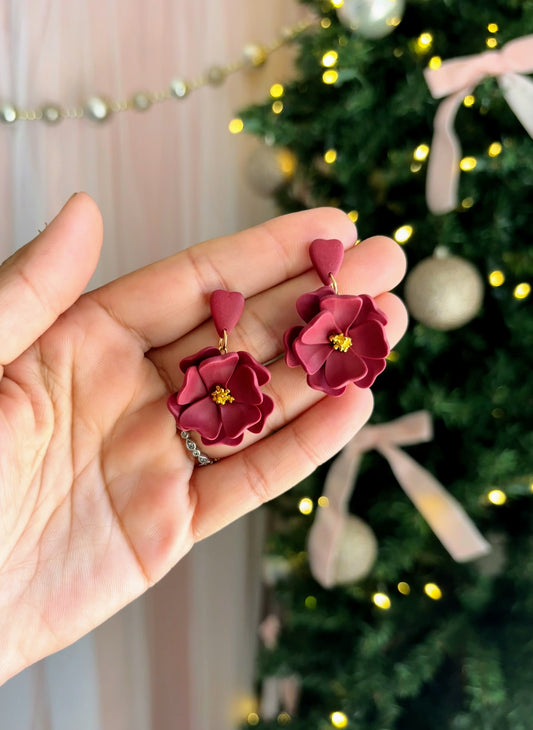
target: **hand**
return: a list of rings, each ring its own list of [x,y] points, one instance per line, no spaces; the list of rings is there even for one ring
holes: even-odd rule
[[[71,643],[113,614],[159,579],[197,542],[295,484],[341,448],[367,420],[372,410],[372,393],[350,386],[341,398],[330,398],[308,388],[302,370],[289,370],[281,360],[271,365],[272,381],[265,389],[277,404],[262,435],[250,437],[214,465],[195,468],[176,430],[165,399],[181,385],[180,359],[218,340],[209,316],[209,295],[217,287],[242,292],[247,300],[242,318],[230,337],[230,350],[245,349],[263,363],[281,353],[283,330],[299,322],[293,305],[300,294],[319,286],[315,272],[309,270],[308,247],[313,237],[339,238],[348,250],[338,280],[341,293],[371,293],[389,317],[388,336],[393,345],[405,330],[406,316],[402,303],[387,291],[398,283],[405,271],[402,250],[391,240],[376,236],[353,249],[354,226],[340,210],[320,209],[282,217],[235,235],[209,241],[126,276],[88,294],[81,295],[98,261],[103,225],[97,207],[83,192],[73,197],[40,236],[18,252],[0,267],[0,431],[0,683],[35,661]]]

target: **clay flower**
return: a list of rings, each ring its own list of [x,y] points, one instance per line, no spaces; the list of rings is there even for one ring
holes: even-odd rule
[[[246,429],[257,434],[263,429],[265,420],[274,408],[273,400],[259,389],[270,380],[270,373],[247,352],[241,351],[223,354],[215,347],[208,347],[181,361],[180,368],[185,374],[184,382],[180,390],[168,398],[168,408],[174,416],[179,429],[187,431],[193,430],[199,433],[205,445],[221,443],[232,446],[241,444]]]
[[[330,287],[324,286],[314,292],[302,295],[297,301],[296,309],[306,324],[290,328],[284,335],[286,364],[290,367],[301,366],[307,374],[308,385],[329,395],[341,396],[350,382],[362,388],[370,387],[379,373],[385,369],[385,359],[390,350],[383,327],[387,322],[385,314],[378,308],[370,295],[334,295]]]

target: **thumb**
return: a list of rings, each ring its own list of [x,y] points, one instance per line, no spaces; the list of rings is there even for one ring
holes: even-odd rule
[[[102,242],[103,229],[101,215],[95,202],[86,193],[77,193],[69,199],[60,212],[42,233],[4,262],[0,267],[0,367],[13,361],[46,331],[59,315],[71,306],[81,294],[96,267]]]

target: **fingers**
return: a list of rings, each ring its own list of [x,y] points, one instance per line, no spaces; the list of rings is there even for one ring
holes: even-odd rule
[[[38,237],[19,250],[0,267],[0,366],[11,362],[29,347],[82,293],[96,266],[102,242],[102,220],[97,206],[89,196],[79,192],[69,200],[60,212]]]
[[[316,273],[309,271],[300,276],[283,283],[250,299],[246,303],[242,318],[230,337],[230,350],[245,349],[261,362],[266,362],[283,352],[283,335],[286,329],[301,322],[295,310],[296,299],[303,293],[317,288],[320,284]],[[387,237],[376,236],[347,251],[338,277],[339,291],[343,293],[367,293],[375,297],[397,285],[405,272],[405,257],[399,245]],[[156,364],[169,386],[175,389],[181,385],[182,375],[178,367],[180,360],[208,345],[216,345],[217,337],[212,322],[207,322],[182,340],[150,353],[150,358]],[[396,333],[405,331],[405,312],[403,305],[395,306],[389,317],[390,337],[397,342]]]
[[[216,288],[242,292],[247,299],[311,268],[307,249],[314,238],[338,238],[348,249],[356,240],[356,229],[348,217],[337,209],[322,208],[283,216],[236,234],[215,239],[196,246],[120,279],[92,294],[121,324],[138,333],[146,348],[163,346],[181,337],[210,316],[209,297]]]
[[[351,387],[343,396],[336,398],[324,398],[280,431],[240,452],[213,465],[195,469],[191,484],[197,495],[196,516],[193,526],[195,541],[202,540],[244,514],[279,495],[310,474],[316,467],[329,459],[352,438],[368,419],[372,410],[372,396],[370,391]],[[220,486],[224,484],[229,486],[225,489]]]

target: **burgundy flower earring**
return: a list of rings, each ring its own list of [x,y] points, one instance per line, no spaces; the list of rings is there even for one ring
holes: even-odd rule
[[[302,366],[307,375],[307,382],[310,387],[333,396],[341,396],[350,382],[361,388],[370,387],[379,373],[385,369],[385,359],[390,350],[385,334],[386,316],[376,305],[372,297],[366,294],[354,295],[339,295],[335,278],[344,257],[344,248],[339,240],[316,239],[310,245],[310,258],[324,286],[312,292],[303,295],[296,301],[296,310],[306,325],[293,327],[286,331],[284,337],[286,363],[290,367]]]
[[[189,439],[188,430],[198,431],[204,445],[223,444],[233,446],[239,445],[242,441],[246,430],[256,434],[261,432],[274,406],[272,399],[260,390],[270,379],[270,372],[245,351],[227,352],[228,335],[238,322],[244,308],[244,297],[241,293],[218,290],[211,295],[210,306],[214,324],[220,339],[218,347],[207,347],[180,362],[180,368],[185,375],[183,384],[179,391],[169,397],[167,404],[193,455],[199,458],[199,463],[212,463],[207,457],[203,456],[204,462],[200,459],[193,441]]]

